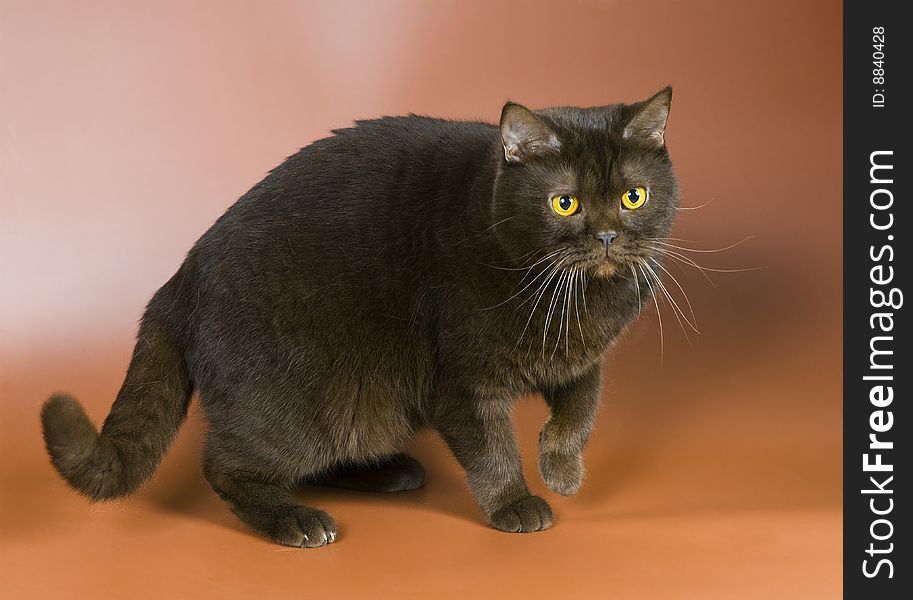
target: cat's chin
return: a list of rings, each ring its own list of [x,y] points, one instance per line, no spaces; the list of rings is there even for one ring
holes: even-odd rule
[[[617,267],[614,263],[608,262],[601,262],[594,267],[593,272],[593,277],[607,279],[612,277],[616,273]]]

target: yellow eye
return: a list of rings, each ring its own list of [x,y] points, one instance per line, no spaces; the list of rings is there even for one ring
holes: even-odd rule
[[[565,194],[553,196],[551,200],[553,210],[558,214],[562,216],[570,216],[577,212],[579,206],[579,202],[576,196]]]
[[[647,190],[643,187],[635,187],[624,192],[621,198],[622,204],[626,209],[633,210],[639,208],[646,202],[648,195]]]

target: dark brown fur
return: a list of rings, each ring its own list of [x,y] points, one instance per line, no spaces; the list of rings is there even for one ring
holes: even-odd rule
[[[96,501],[132,493],[157,467],[197,390],[208,422],[203,471],[214,489],[250,528],[282,544],[316,547],[335,540],[335,523],[328,513],[302,505],[291,493],[298,484],[314,482],[381,491],[413,489],[425,481],[421,465],[400,452],[418,430],[429,426],[439,432],[466,471],[470,487],[491,525],[509,532],[549,528],[553,514],[544,500],[528,493],[510,420],[512,402],[522,394],[542,393],[552,412],[540,435],[540,473],[549,487],[559,494],[575,494],[583,479],[582,449],[593,426],[599,398],[601,356],[651,297],[639,260],[656,260],[647,240],[670,232],[678,201],[676,182],[662,135],[672,94],[668,87],[644,103],[583,109],[555,108],[533,113],[511,102],[505,106],[500,127],[411,116],[365,121],[314,143],[288,159],[232,206],[195,245],[175,275],[154,295],[145,312],[125,382],[99,435],[77,402],[64,394],[50,398],[42,411],[45,439],[53,464],[72,487]],[[554,193],[576,193],[582,209],[570,218],[554,214],[549,199]],[[649,203],[634,212],[620,207],[620,194],[632,186],[650,187]],[[618,234],[611,246],[596,236],[610,230]]]

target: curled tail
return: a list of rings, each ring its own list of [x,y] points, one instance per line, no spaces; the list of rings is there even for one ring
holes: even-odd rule
[[[71,395],[55,394],[45,402],[41,414],[45,442],[53,465],[70,486],[93,500],[102,500],[128,495],[154,472],[186,415],[192,391],[192,387],[184,358],[172,334],[149,310],[143,320],[126,378],[100,433],[89,419],[81,405]]]

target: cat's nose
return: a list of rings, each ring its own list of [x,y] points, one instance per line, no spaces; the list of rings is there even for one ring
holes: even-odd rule
[[[595,237],[602,242],[607,250],[609,246],[613,243],[618,236],[617,232],[613,230],[607,230],[595,234]]]

